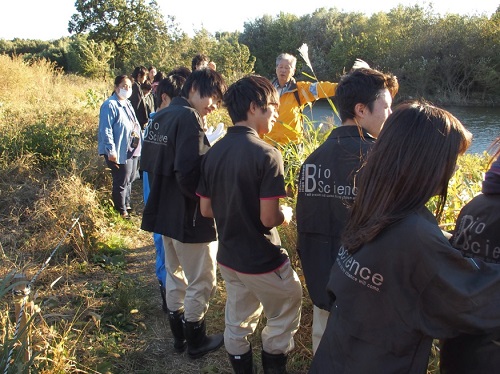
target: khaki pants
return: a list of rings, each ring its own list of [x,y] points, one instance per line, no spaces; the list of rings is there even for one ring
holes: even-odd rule
[[[184,307],[185,311],[184,318],[190,322],[197,322],[203,318],[208,309],[209,299],[214,295],[216,288],[216,257],[218,246],[218,241],[206,243],[183,243],[169,237],[163,236],[163,241],[165,252],[165,262],[167,274],[166,279],[166,287],[167,305],[170,310],[176,311]]]
[[[250,347],[247,337],[255,331],[262,311],[267,318],[267,322],[261,334],[263,350],[271,354],[286,354],[294,348],[293,337],[299,326],[301,311],[302,288],[298,277],[288,259],[281,267],[269,273],[261,274],[244,274],[223,266],[219,266],[220,273],[225,281],[227,296],[225,315],[225,322],[224,343],[227,352],[232,355],[240,355],[249,351]]]
[[[320,342],[326,327],[327,321],[330,314],[329,312],[315,306],[313,308],[313,315],[312,336],[313,354],[315,354]]]

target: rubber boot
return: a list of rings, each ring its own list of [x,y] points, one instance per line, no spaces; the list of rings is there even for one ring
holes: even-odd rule
[[[181,309],[177,311],[172,311],[167,309],[168,317],[171,331],[174,338],[174,348],[176,352],[181,353],[185,351],[186,347],[186,341],[184,333],[183,324],[184,311],[185,310]]]
[[[166,301],[166,289],[161,283],[159,284],[160,290],[160,291],[162,299],[162,308],[165,313],[167,313],[169,312]]]
[[[195,359],[202,357],[206,354],[218,350],[223,344],[223,334],[219,334],[207,336],[206,333],[206,329],[205,318],[197,322],[191,322],[184,320],[184,335],[187,341],[187,352],[189,357]]]
[[[253,365],[253,356],[251,348],[249,351],[242,355],[228,355],[233,369],[234,374],[253,374],[255,373]]]
[[[262,363],[264,371],[264,374],[287,374],[286,367],[287,359],[287,355],[283,354],[272,354],[262,351]]]

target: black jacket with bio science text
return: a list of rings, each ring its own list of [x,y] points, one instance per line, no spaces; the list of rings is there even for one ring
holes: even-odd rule
[[[361,132],[357,126],[344,125],[333,130],[325,142],[318,147],[304,162],[300,171],[296,211],[298,238],[298,249],[309,294],[314,304],[322,309],[329,310],[330,302],[326,289],[330,271],[338,252],[342,231],[345,227],[348,205],[353,203],[356,192],[354,178],[364,161],[369,149],[375,144],[375,139],[365,131]]]
[[[149,173],[150,193],[144,210],[141,229],[164,235],[184,243],[203,243],[216,240],[216,233],[214,220],[202,216],[199,209],[199,199],[195,193],[199,181],[201,158],[208,150],[210,146],[201,126],[202,120],[198,112],[190,106],[187,100],[176,96],[168,107],[158,112],[153,118],[144,135],[143,152],[141,156],[141,168]]]
[[[500,193],[495,194],[479,194],[462,208],[458,217],[452,237],[450,241],[453,246],[461,251],[464,256],[480,259],[488,262],[500,264]],[[468,373],[481,374],[494,373],[500,371],[500,332],[495,334],[474,335],[468,334],[463,334],[451,339],[446,339],[441,342],[440,368],[441,374],[464,374]]]
[[[328,284],[328,289],[336,298],[323,338],[313,360],[310,373],[386,373],[425,374],[433,339],[451,338],[461,333],[476,334],[486,332],[500,331],[500,266],[466,258],[458,251],[452,247],[439,228],[435,219],[427,209],[423,207],[417,211],[385,228],[379,235],[352,254],[341,247]]]

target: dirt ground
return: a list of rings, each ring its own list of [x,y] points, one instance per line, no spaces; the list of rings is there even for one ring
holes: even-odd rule
[[[127,262],[126,273],[143,281],[143,295],[148,295],[150,299],[148,303],[151,307],[149,311],[143,314],[143,322],[146,327],[140,334],[136,336],[137,344],[129,344],[137,347],[123,358],[124,369],[129,373],[148,373],[152,374],[161,373],[232,373],[225,349],[221,347],[218,351],[207,355],[200,359],[194,360],[189,358],[186,352],[179,354],[173,350],[173,338],[170,331],[167,316],[161,308],[161,299],[154,271],[155,267],[155,250],[153,245],[148,245],[127,253]],[[207,334],[223,332],[218,321],[219,329],[214,329],[215,324],[210,322],[217,318],[223,318],[223,310],[224,306],[220,298],[211,305],[207,317]]]
[[[117,237],[124,237],[126,242],[125,264],[117,270],[90,259],[87,263],[78,258],[71,259],[66,255],[58,254],[37,280],[35,287],[35,303],[40,306],[40,314],[35,325],[41,325],[37,336],[43,336],[42,340],[57,348],[57,337],[61,339],[62,355],[75,349],[70,358],[71,372],[81,372],[105,374],[162,374],[166,373],[185,374],[191,373],[220,374],[232,373],[232,369],[224,347],[197,360],[190,359],[186,353],[178,354],[173,350],[173,340],[166,315],[162,309],[159,288],[155,273],[155,251],[152,235],[140,229],[141,215],[143,209],[141,184],[137,182],[137,188],[133,194],[133,204],[135,208],[130,224],[111,226],[103,229],[114,231]],[[312,310],[304,287],[304,292],[301,325],[295,337],[295,348],[289,356],[288,369],[289,374],[302,374],[307,372],[312,356],[310,339]],[[223,333],[224,325],[225,289],[219,273],[217,291],[212,299],[206,318],[208,334]],[[263,315],[256,332],[249,339],[253,347],[254,365],[259,373],[263,373],[260,357],[261,346],[260,332],[266,320]],[[65,327],[73,332],[69,341],[58,334],[66,329],[52,328],[66,321]],[[41,264],[37,260],[26,269],[28,279],[32,279]],[[127,292],[127,305],[131,305],[130,300],[137,301],[137,307],[122,306],[118,292]],[[1,273],[13,270],[14,262],[9,266],[6,262],[0,265]],[[301,279],[300,268],[296,255],[292,255],[291,260]],[[121,318],[119,314],[126,314],[127,326],[114,322]],[[69,372],[65,369],[46,373],[56,373]],[[128,287],[120,286],[126,281],[131,281]],[[92,320],[98,315],[103,318],[97,322]],[[45,357],[51,357],[52,353],[44,353]],[[110,303],[116,303],[115,310]],[[38,323],[40,318],[46,323]]]
[[[133,347],[122,357],[123,373],[136,373],[159,374],[169,373],[182,374],[201,373],[206,374],[217,373],[224,374],[233,372],[224,346],[217,351],[195,360],[189,358],[186,352],[179,354],[173,350],[173,337],[170,331],[167,316],[161,308],[161,298],[155,273],[155,248],[150,234],[140,230],[138,237],[137,248],[127,252],[127,264],[124,270],[129,276],[139,280],[142,286],[141,297],[147,298],[148,312],[140,314],[145,328],[140,331],[127,346]],[[304,296],[301,325],[295,337],[295,348],[290,355],[287,367],[289,374],[305,374],[312,358],[311,344],[310,340],[311,328],[312,309],[306,292]],[[207,334],[223,333],[224,325],[225,288],[221,277],[219,273],[216,295],[212,298],[210,306],[206,316]],[[253,347],[254,365],[257,369],[257,373],[263,373],[260,356],[261,347],[260,332],[265,322],[262,317],[256,332],[249,339]],[[132,201],[136,208],[132,216],[132,222],[139,228],[143,206],[141,201],[142,193],[142,188],[137,188]],[[297,263],[298,259],[291,257],[292,263]]]
[[[139,280],[142,285],[141,295],[147,295],[149,308],[147,313],[142,314],[143,322],[146,328],[139,333],[135,338],[137,342],[129,342],[128,345],[135,348],[123,357],[123,372],[156,374],[163,373],[222,373],[232,373],[232,369],[224,347],[197,360],[190,359],[185,352],[181,354],[176,353],[173,348],[173,338],[170,331],[167,318],[161,307],[161,298],[155,274],[155,249],[151,238],[145,240],[145,245],[127,253],[126,274]],[[311,358],[310,341],[310,309],[307,304],[303,308],[301,325],[295,339],[296,347],[289,357],[288,372],[292,374],[299,374],[306,373]],[[208,334],[222,333],[224,328],[224,316],[225,294],[223,281],[218,273],[218,281],[217,292],[211,303],[206,318]],[[265,321],[263,317],[256,332],[250,339],[253,348],[254,358],[254,365],[257,369],[257,373],[263,373],[260,358],[261,345],[260,340],[260,331]]]
[[[143,315],[143,322],[146,327],[136,338],[138,344],[128,344],[137,348],[123,356],[124,372],[131,373],[177,373],[181,374],[188,373],[233,373],[224,347],[197,360],[190,359],[185,352],[180,355],[173,350],[173,338],[170,331],[167,318],[161,307],[161,299],[154,271],[155,250],[153,245],[141,247],[128,253],[126,273],[133,277],[137,277],[143,281],[143,294],[149,296],[150,312]],[[212,299],[210,307],[206,317],[208,334],[222,333],[224,328],[224,310],[225,296],[223,283],[218,273],[218,287],[216,296]],[[300,340],[308,340],[311,326],[301,326],[295,340],[296,348],[292,354],[297,357],[289,360],[288,370],[289,374],[298,374],[307,373],[304,369],[304,355],[309,356],[311,351],[302,344]],[[253,347],[254,359],[254,364],[257,368],[257,373],[263,373],[260,360],[260,330],[263,324],[262,319],[258,330],[250,339]],[[307,320],[307,316],[303,314],[303,320]]]

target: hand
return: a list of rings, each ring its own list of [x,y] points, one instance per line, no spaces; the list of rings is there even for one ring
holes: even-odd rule
[[[108,157],[108,159],[110,162],[117,163],[117,155],[115,154],[109,154]]]
[[[282,223],[288,224],[291,220],[293,215],[293,211],[291,207],[285,205],[281,205],[280,208],[280,210],[282,211],[284,218],[284,222]]]

